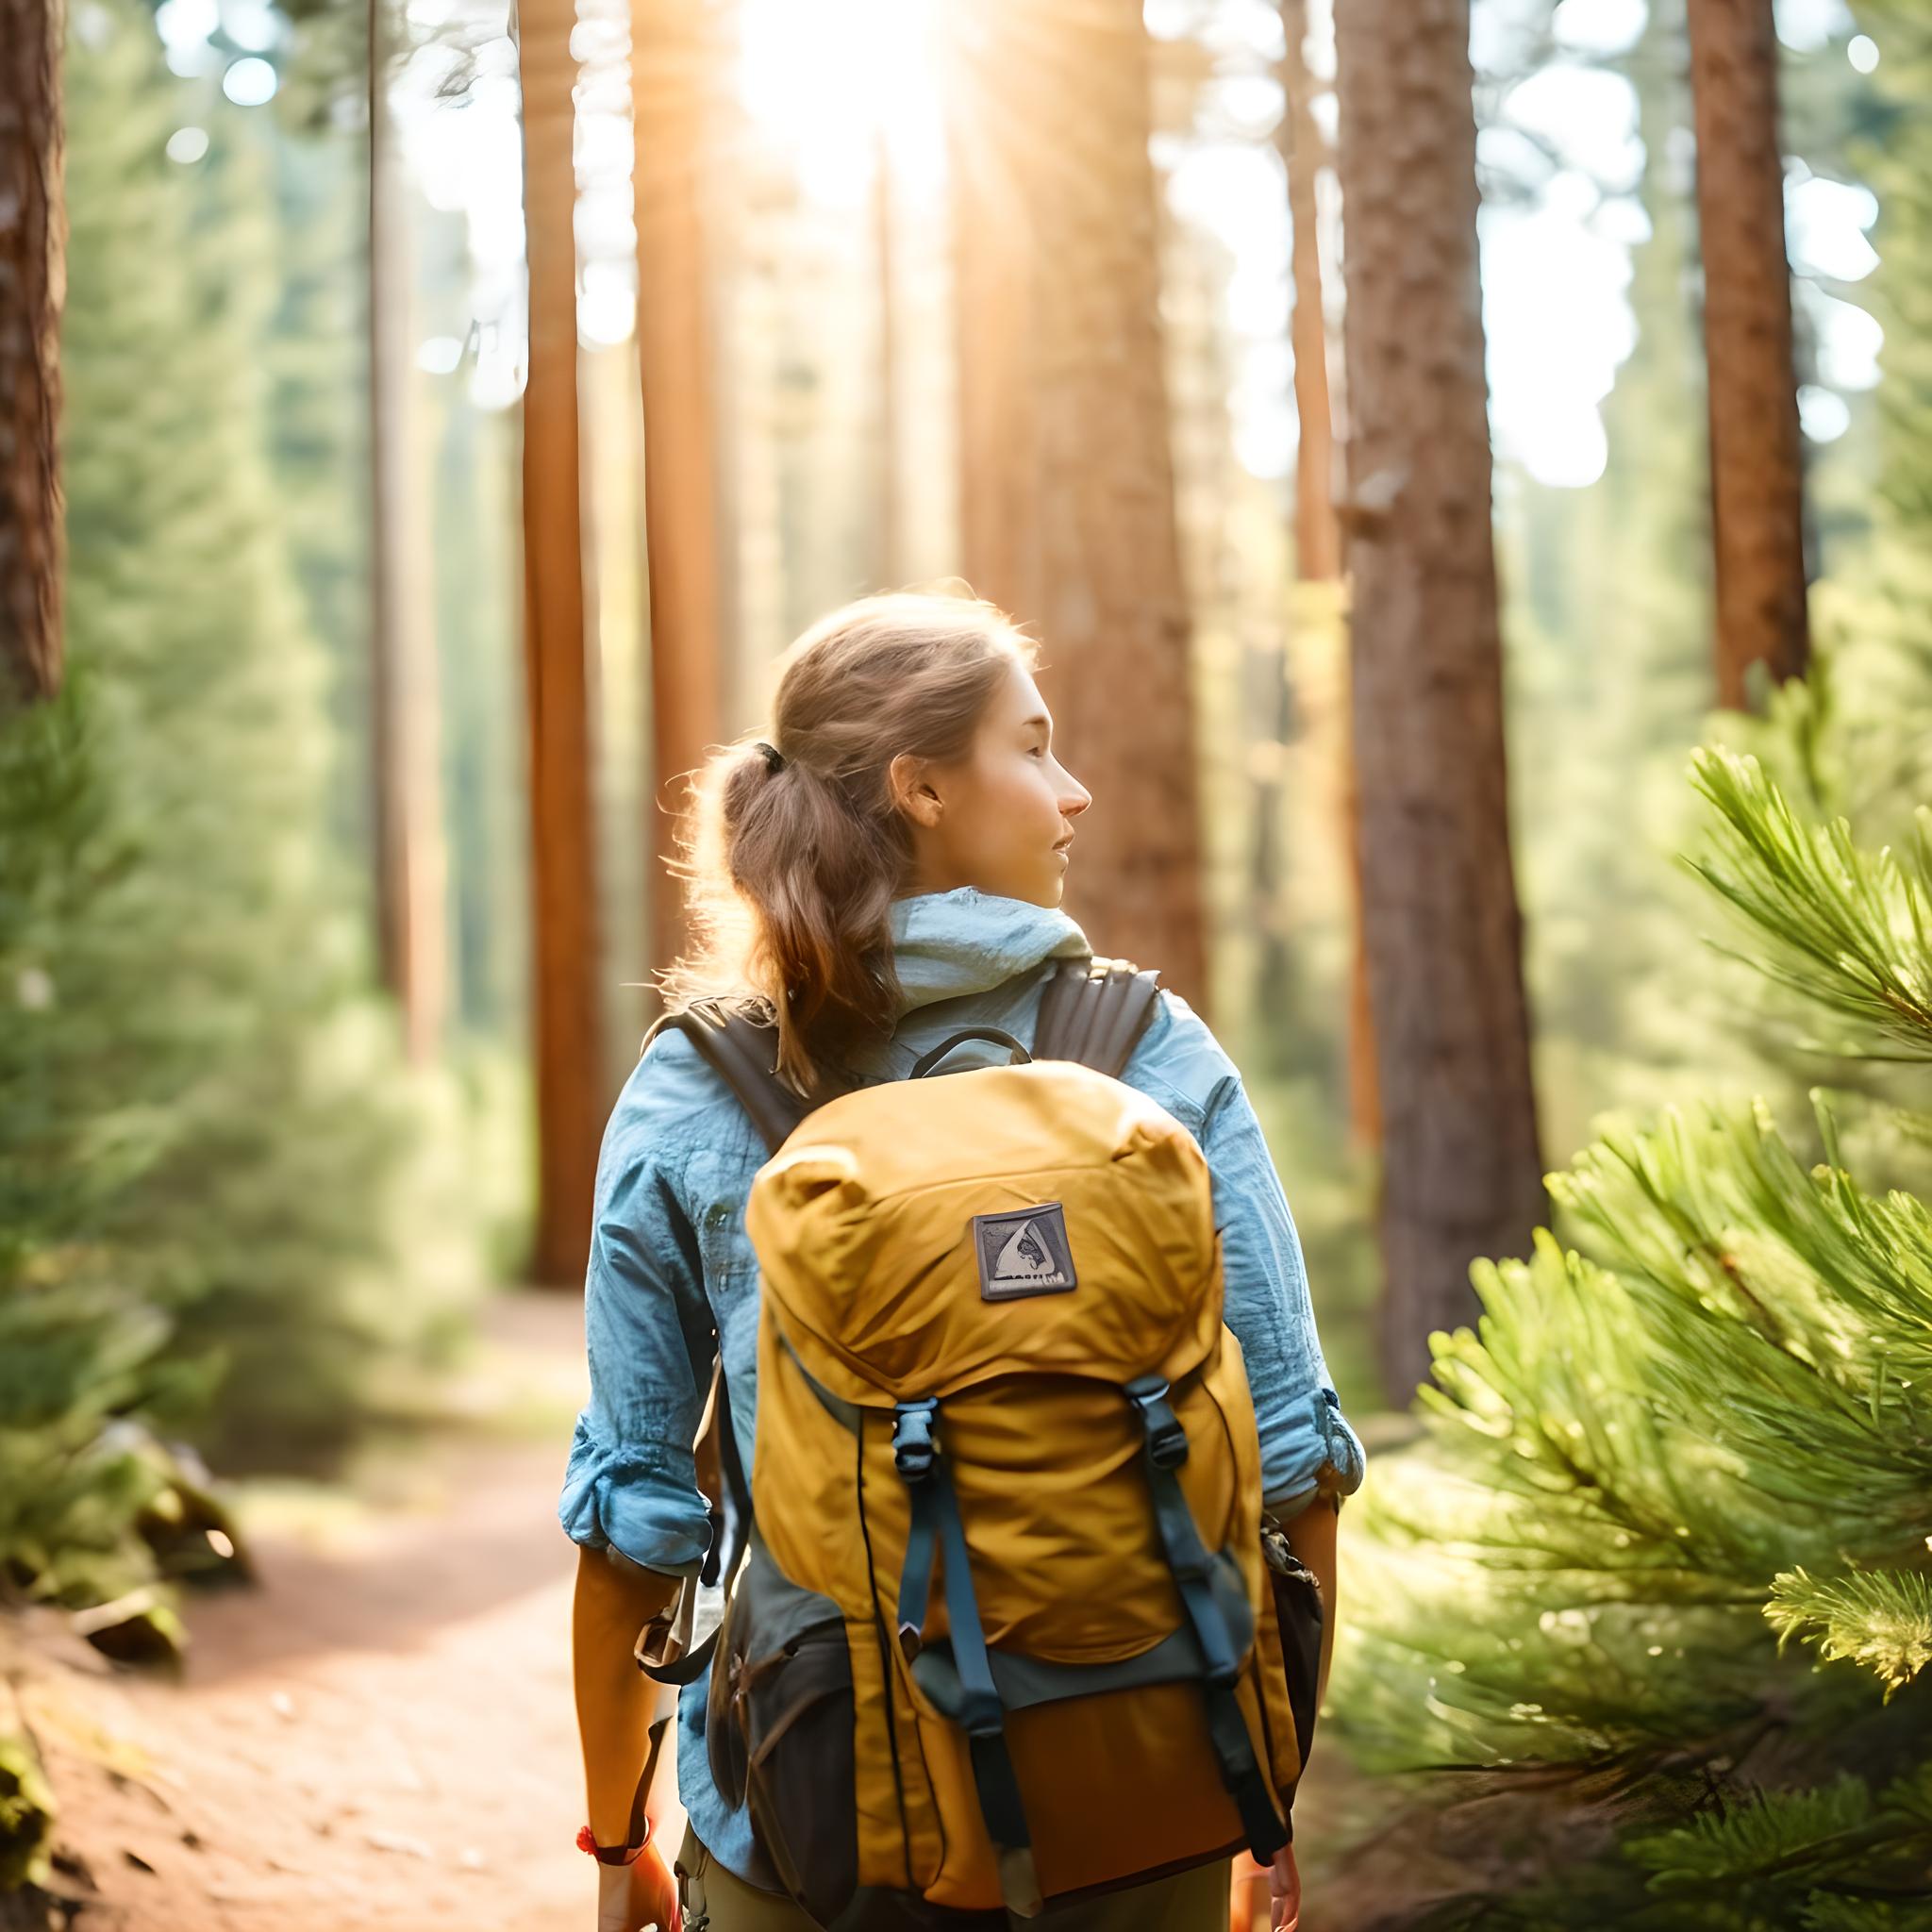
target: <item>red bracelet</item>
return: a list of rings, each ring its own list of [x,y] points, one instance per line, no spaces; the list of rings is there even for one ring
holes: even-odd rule
[[[587,1822],[580,1829],[575,1841],[578,1848],[606,1865],[627,1865],[633,1863],[650,1841],[651,1832],[647,1822],[643,1838],[635,1843],[623,1846],[602,1846],[596,1840],[591,1826]]]

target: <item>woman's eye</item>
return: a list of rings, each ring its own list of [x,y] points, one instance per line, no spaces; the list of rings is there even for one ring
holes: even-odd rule
[[[1029,752],[1029,756],[1043,758],[1046,755],[1044,746],[1033,746]]]

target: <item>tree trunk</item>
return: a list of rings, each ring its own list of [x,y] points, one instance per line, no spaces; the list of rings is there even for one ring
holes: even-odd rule
[[[1749,666],[1762,662],[1774,682],[1804,675],[1808,656],[1802,463],[1778,119],[1778,56],[1772,0],[1691,0],[1689,12],[1707,377],[1717,612],[1716,665],[1719,703],[1733,708],[1745,706]]]
[[[575,1285],[585,1271],[605,1095],[601,1046],[601,967],[580,511],[573,139],[575,66],[569,44],[575,13],[570,0],[523,0],[520,58],[524,105],[525,193],[529,284],[529,370],[524,403],[523,499],[525,659],[529,742],[535,1064],[539,1194],[532,1272],[540,1282]]]
[[[665,861],[675,851],[689,799],[689,777],[722,736],[721,573],[716,430],[703,203],[709,91],[718,66],[709,24],[713,9],[683,0],[640,0],[633,9],[634,193],[640,272],[638,331],[645,445],[645,502],[656,819],[649,829],[651,949],[660,966],[675,959],[686,944],[682,884]]]
[[[1067,903],[1099,949],[1161,967],[1164,982],[1205,1004],[1207,986],[1189,614],[1181,578],[1160,332],[1157,199],[1149,154],[1148,50],[1139,0],[1096,0],[1077,9],[1039,8],[1028,0],[989,0],[946,12],[952,33],[957,333],[959,375],[962,551],[967,577],[1041,639],[1059,754],[1095,795],[1081,827]]]
[[[1327,368],[1327,339],[1315,185],[1325,144],[1312,110],[1313,77],[1307,66],[1307,0],[1280,0],[1279,10],[1287,46],[1282,74],[1285,101],[1277,139],[1287,180],[1291,222],[1293,380],[1298,424],[1296,517],[1297,574],[1303,581],[1328,582],[1340,577],[1341,566],[1340,529],[1334,511],[1335,449]]]
[[[1338,11],[1350,416],[1350,558],[1354,580],[1352,715],[1360,816],[1360,874],[1385,1132],[1380,1232],[1386,1270],[1381,1357],[1390,1399],[1404,1401],[1428,1369],[1428,1332],[1473,1320],[1477,1307],[1466,1273],[1473,1258],[1524,1254],[1544,1208],[1507,810],[1490,444],[1478,275],[1469,0],[1349,0]]]
[[[431,573],[433,541],[425,508],[416,383],[412,252],[408,214],[408,187],[386,91],[391,67],[391,0],[369,0],[369,371],[372,599],[371,719],[378,947],[384,982],[400,1004],[408,1057],[418,1065],[433,1059],[441,1041],[448,998],[447,858],[441,802],[441,695]]]
[[[58,436],[60,403],[58,325],[64,290],[63,134],[58,75],[63,8],[59,0],[0,0],[0,697],[28,700],[49,696],[58,688],[62,667],[62,504]]]
[[[1342,573],[1342,545],[1335,506],[1338,463],[1328,368],[1328,341],[1315,181],[1327,149],[1312,107],[1316,82],[1307,63],[1307,0],[1278,0],[1286,47],[1282,74],[1284,110],[1278,135],[1291,214],[1293,378],[1298,425],[1295,533],[1297,574],[1303,582],[1335,582]],[[1368,994],[1367,953],[1362,932],[1357,786],[1351,755],[1344,744],[1341,756],[1343,824],[1353,927],[1347,1016],[1349,1110],[1352,1135],[1360,1147],[1375,1149],[1381,1135],[1373,1016]]]
[[[1351,745],[1345,741],[1341,751],[1342,826],[1349,888],[1349,907],[1353,925],[1346,1019],[1350,1133],[1357,1147],[1373,1152],[1382,1148],[1383,1132],[1374,1015],[1370,991],[1361,856],[1359,779]]]

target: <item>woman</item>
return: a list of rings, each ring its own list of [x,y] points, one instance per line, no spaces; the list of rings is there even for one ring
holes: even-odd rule
[[[1093,801],[1056,758],[1031,647],[992,607],[962,597],[907,593],[867,598],[825,618],[797,641],[782,663],[770,739],[722,753],[706,774],[689,882],[695,951],[666,986],[673,1006],[712,991],[745,988],[769,1001],[778,1021],[778,1071],[800,1090],[904,1075],[924,1050],[961,1026],[991,1026],[1029,1039],[1050,962],[1091,949],[1059,909],[1078,818]],[[758,1271],[742,1223],[747,1193],[765,1151],[734,1101],[682,1034],[666,1030],[640,1059],[603,1140],[586,1307],[592,1397],[578,1420],[558,1516],[581,1549],[574,1618],[575,1682],[589,1794],[588,1841],[605,1849],[600,1932],[670,1924],[678,1903],[657,1847],[622,1861],[653,1691],[632,1660],[635,1636],[703,1561],[710,1529],[691,1455],[716,1346],[723,1351],[736,1442],[754,1442]],[[1165,992],[1123,1076],[1188,1125],[1208,1158],[1224,1260],[1225,1319],[1242,1347],[1258,1422],[1265,1499],[1320,1584],[1334,1629],[1336,1511],[1362,1478],[1362,1449],[1340,1413],[1314,1327],[1298,1239],[1236,1068],[1183,1000]],[[683,1698],[676,1763],[691,1830],[678,1856],[687,1917],[723,1932],[811,1924],[790,1902],[751,1887],[751,1826],[713,1789],[703,1739],[703,1683]],[[1226,1862],[1051,1914],[1060,1927],[1223,1928],[1228,1921]],[[1287,1851],[1271,1875],[1275,1924],[1293,1924],[1299,1887]]]

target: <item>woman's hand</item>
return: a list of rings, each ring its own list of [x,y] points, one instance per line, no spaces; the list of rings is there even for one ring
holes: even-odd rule
[[[656,1925],[659,1932],[681,1932],[676,1880],[656,1843],[651,1841],[629,1865],[600,1865],[597,1932],[641,1932],[645,1926]]]
[[[1271,1932],[1296,1932],[1301,1903],[1301,1886],[1293,1847],[1290,1843],[1276,1854],[1269,1871]]]

